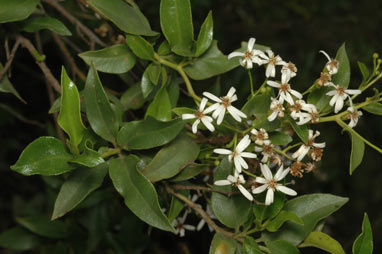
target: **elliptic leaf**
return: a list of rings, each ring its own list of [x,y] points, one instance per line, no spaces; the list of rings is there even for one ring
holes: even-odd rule
[[[94,167],[105,162],[105,161],[98,152],[95,151],[85,146],[85,149],[83,153],[78,155],[74,155],[72,160],[70,160],[71,163],[75,163],[88,167]]]
[[[148,179],[146,179],[136,167],[139,159],[132,155],[126,157],[114,158],[110,160],[109,174],[115,188],[124,198],[126,206],[139,218],[150,225],[166,231],[175,232],[175,231],[164,214],[159,205],[157,192]]]
[[[346,89],[349,85],[350,79],[350,71],[351,73],[349,60],[348,58],[345,47],[345,43],[344,42],[338,50],[335,59],[339,62],[339,66],[337,74],[333,75],[332,81],[333,83],[342,87]]]
[[[289,122],[292,127],[301,140],[306,144],[308,143],[309,137],[309,130],[307,126],[308,125],[297,125],[295,121],[291,118],[288,118]]]
[[[269,248],[270,252],[270,254],[298,254],[300,253],[298,249],[295,246],[288,242],[283,240],[275,240],[277,241],[272,241],[267,243],[267,247]]]
[[[286,145],[293,141],[292,137],[285,133],[281,132],[273,132],[269,134],[269,138],[272,144],[275,145]]]
[[[276,232],[286,221],[290,221],[298,224],[303,225],[303,221],[294,213],[290,211],[282,211],[273,219],[267,224],[266,229],[271,232]]]
[[[15,222],[19,223],[19,224],[32,232],[44,237],[50,238],[57,239],[65,238],[67,236],[67,232],[66,227],[64,223],[59,221],[51,221],[48,217],[37,215],[38,216],[22,217],[17,217]]]
[[[353,253],[354,254],[372,254],[373,252],[373,241],[371,225],[367,215],[365,212],[362,227],[362,232],[357,238],[354,242],[352,249]]]
[[[200,164],[193,163],[193,164],[187,166],[175,177],[170,180],[173,182],[175,182],[187,180],[196,176],[202,172],[208,170],[208,165]]]
[[[251,237],[247,236],[244,240],[242,248],[242,254],[263,254],[263,253],[260,249],[256,241],[256,240]]]
[[[0,246],[7,249],[14,250],[23,251],[32,249],[37,247],[40,245],[40,241],[38,237],[26,230],[20,227],[14,227],[5,231],[0,234]]]
[[[195,56],[197,57],[203,54],[210,46],[212,42],[213,38],[213,23],[212,12],[211,10],[203,23],[201,27],[196,44],[196,49]]]
[[[311,232],[307,237],[302,244],[299,245],[300,248],[305,247],[315,247],[326,251],[332,254],[343,254],[345,253],[341,245],[338,241],[334,239],[330,236],[322,232],[321,232],[315,231],[317,232]]]
[[[122,95],[120,101],[123,106],[124,110],[132,109],[135,110],[140,108],[144,105],[145,99],[144,99],[140,83],[136,83],[126,90]]]
[[[350,163],[350,167],[349,172],[351,176],[352,174],[361,163],[363,158],[365,148],[365,144],[362,139],[361,139],[357,136],[351,132],[349,132],[349,134],[351,137],[351,148]]]
[[[284,205],[284,203],[285,195],[281,192],[275,192],[274,195],[274,201],[271,205],[265,206],[267,205],[260,205],[256,204],[253,206],[253,210],[257,221],[261,222],[266,219],[271,219],[278,215],[279,213],[282,209]],[[256,199],[263,201],[265,201],[265,193],[258,196],[256,196]]]
[[[37,17],[25,21],[25,25],[23,26],[22,30],[28,32],[33,33],[43,29],[47,29],[52,31],[60,35],[67,36],[71,36],[72,34],[70,30],[59,20],[54,18],[48,17]]]
[[[172,113],[171,110],[171,102],[169,96],[165,87],[163,85],[156,94],[153,101],[152,101],[147,109],[146,113],[146,117],[151,116],[156,119],[160,121],[166,121],[171,120]]]
[[[361,108],[363,109],[370,113],[377,115],[382,116],[382,104],[380,103],[375,102],[371,103]]]
[[[364,88],[362,87],[367,84],[365,82],[369,76],[369,74],[370,74],[368,69],[366,65],[363,63],[359,61],[357,61],[357,63],[361,72],[363,79],[362,78],[362,83],[360,85],[359,89]]]
[[[235,252],[238,246],[238,244],[234,239],[225,237],[224,235],[217,233],[216,233],[213,238],[211,244],[209,252],[209,254],[233,254],[237,253]]]
[[[5,0],[0,0],[0,23],[10,22],[15,21],[26,19],[30,14],[34,12],[36,5],[41,1],[37,0],[11,0],[13,1]]]
[[[73,169],[74,167],[68,163],[72,159],[72,155],[67,152],[63,143],[59,140],[53,137],[40,137],[31,143],[24,149],[16,163],[12,167],[11,165],[11,169],[21,174],[26,175],[30,175],[39,174],[47,176],[52,175],[57,175],[65,173]]]
[[[127,34],[126,37],[126,42],[135,55],[142,59],[147,60],[154,60],[154,50],[152,45],[139,35],[131,35]]]

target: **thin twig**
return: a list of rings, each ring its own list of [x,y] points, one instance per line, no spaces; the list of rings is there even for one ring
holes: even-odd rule
[[[18,48],[21,43],[22,42],[18,39],[16,39],[16,41],[10,53],[9,52],[9,56],[7,52],[7,61],[4,67],[0,72],[0,79],[1,81],[4,75],[10,67],[14,58],[16,52]]]
[[[229,196],[231,196],[239,193],[241,192],[229,192],[216,189],[208,187],[203,186],[191,185],[182,185],[174,184],[176,185],[171,185],[172,188],[182,190],[189,190],[204,191],[208,191],[215,192]]]
[[[106,44],[100,40],[98,36],[94,33],[87,27],[83,24],[75,17],[70,13],[55,0],[43,0],[43,2],[47,3],[53,7],[62,14],[66,18],[85,34],[88,36],[91,41],[91,42],[99,44],[101,46],[106,47]]]

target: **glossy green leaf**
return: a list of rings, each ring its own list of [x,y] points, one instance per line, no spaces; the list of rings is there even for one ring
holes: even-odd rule
[[[171,47],[172,51],[179,55],[184,56],[193,56],[194,39],[192,19],[190,0],[161,0],[160,9],[160,22],[163,33],[169,43]]]
[[[308,125],[297,125],[294,119],[288,118],[289,122],[293,129],[301,140],[306,144],[308,143],[309,139],[309,130],[307,126]]]
[[[116,115],[113,110],[99,78],[98,74],[93,65],[92,65],[89,71],[86,82],[85,87],[85,98],[86,114],[91,127],[94,131],[96,133],[104,139],[114,143],[118,132],[119,124]]]
[[[274,201],[271,205],[265,206],[267,205],[260,205],[254,204],[253,209],[257,221],[261,222],[266,219],[271,219],[278,215],[279,213],[282,209],[284,205],[284,203],[285,195],[281,192],[275,192],[274,195]],[[260,202],[265,201],[265,193],[260,195],[256,196],[256,199],[262,201]]]
[[[40,241],[38,237],[26,230],[20,227],[14,227],[12,228],[2,232],[0,235],[0,246],[7,249],[13,250],[24,251],[33,249],[39,246],[40,245]]]
[[[155,87],[155,84],[151,82],[150,77],[150,69],[151,64],[147,67],[142,76],[141,83],[141,87],[143,98],[145,98],[146,99],[151,93]]]
[[[53,175],[57,175],[65,173],[73,169],[74,167],[68,163],[72,159],[72,155],[67,152],[63,143],[59,140],[53,137],[40,137],[32,142],[24,149],[16,163],[11,167],[11,169],[21,174],[26,175],[30,175],[39,174],[47,176]]]
[[[6,73],[5,73],[2,79],[1,81],[0,79],[0,92],[7,93],[11,93],[15,96],[21,101],[26,104],[26,102],[20,95],[9,80]],[[3,68],[3,66],[0,62],[0,72]]]
[[[100,187],[107,172],[107,164],[104,163],[93,168],[81,168],[75,171],[63,185],[62,185],[55,202],[52,218],[52,220],[56,219],[64,215],[73,209],[79,204],[92,192],[99,187]]]
[[[233,69],[239,65],[239,61],[236,59],[228,59],[226,55],[225,55],[218,49],[217,45],[217,41],[213,41],[211,45],[207,51],[201,56],[196,59],[188,66],[184,67],[184,71],[186,72],[189,77],[195,80],[201,80],[209,78],[229,71]]]
[[[167,90],[171,104],[171,108],[173,108],[177,106],[179,98],[180,92],[179,85],[177,79],[173,78],[169,81],[169,82],[166,88],[167,88]]]
[[[214,213],[218,220],[226,226],[232,228],[237,228],[242,225],[247,221],[251,211],[251,202],[244,197],[244,196],[240,194],[229,197],[220,193],[213,192],[211,198],[211,207]],[[221,161],[221,162],[214,174],[214,181],[227,179],[228,175],[233,174],[233,164],[229,162],[227,156]],[[225,191],[229,192],[238,190],[229,185],[225,186],[214,186],[214,188]]]
[[[36,10],[36,5],[41,1],[37,0],[11,0],[13,1],[5,0],[0,0],[0,23],[1,23],[16,21],[25,19]]]
[[[150,117],[144,120],[130,122],[124,125],[119,132],[117,138],[118,144],[124,148],[129,150],[131,149],[135,150],[146,149],[161,146],[168,143],[174,139],[180,132],[183,128],[184,124],[181,119],[175,119],[171,121],[166,122],[162,122]]]
[[[122,94],[120,101],[123,106],[124,110],[132,109],[135,110],[140,108],[144,105],[145,101],[142,91],[140,83],[137,83],[133,85]]]
[[[314,89],[308,96],[308,103],[313,104],[316,106],[320,113],[328,113],[332,111],[332,107],[329,104],[331,97],[325,94],[331,90],[331,88],[329,87],[319,87],[321,88]]]
[[[131,35],[127,34],[126,37],[126,42],[135,55],[142,59],[149,60],[154,60],[154,51],[153,46],[142,37],[138,35]]]
[[[369,74],[370,74],[368,69],[366,65],[363,63],[359,61],[357,61],[357,63],[362,75],[362,81],[360,85],[359,89],[363,88],[366,84],[366,82],[365,82],[369,76]]]
[[[70,30],[59,20],[54,18],[48,17],[37,17],[25,21],[25,25],[22,28],[22,30],[28,32],[33,33],[41,30],[46,29],[50,30],[60,35],[67,36],[71,36],[72,34]]]
[[[71,163],[75,163],[88,167],[94,167],[105,162],[105,161],[98,152],[95,151],[87,147],[86,146],[84,152],[78,155],[74,155],[72,160],[70,160]]]
[[[179,107],[177,108],[173,108],[172,111],[173,112],[178,116],[181,117],[183,113],[184,114],[195,114],[196,112],[196,110],[194,109],[183,107]]]
[[[17,217],[16,220],[17,223],[34,233],[44,237],[50,238],[57,239],[65,238],[67,236],[67,232],[66,227],[64,223],[59,221],[52,221],[47,217],[39,215],[35,216],[25,217]]]
[[[129,50],[125,44],[117,44],[119,45],[114,45],[110,47],[98,50],[93,51],[89,51],[81,53],[78,56],[82,58],[88,65],[94,64],[95,68],[99,71],[107,73],[113,73],[118,74],[127,72],[135,66],[136,59],[133,53]]]
[[[80,98],[78,90],[76,86],[67,74],[64,67],[62,67],[61,78],[61,91],[62,89],[61,97],[60,112],[58,118],[58,122],[61,127],[68,135],[70,139],[70,147],[72,151],[75,151],[82,140],[84,133],[86,129],[83,124],[81,117],[80,106]]]
[[[354,254],[372,254],[373,252],[373,239],[371,225],[367,214],[365,212],[362,227],[362,232],[353,243],[352,252]]]
[[[175,182],[187,180],[192,178],[198,175],[202,172],[208,170],[208,165],[194,163],[187,166],[175,177],[170,180],[173,182]]]
[[[266,229],[271,232],[276,232],[286,221],[290,221],[298,224],[303,225],[303,221],[294,213],[290,211],[281,211],[278,215],[267,224]]]
[[[217,233],[216,233],[213,238],[211,244],[209,252],[209,254],[235,254],[238,244],[234,239],[226,237],[224,235]]]
[[[150,81],[155,85],[158,85],[160,76],[161,74],[161,66],[153,63],[152,63],[147,67],[147,71],[149,76]]]
[[[361,163],[364,155],[365,145],[365,144],[362,139],[361,139],[357,136],[351,132],[349,132],[349,134],[351,137],[351,148],[350,161],[350,165],[349,172],[351,176],[352,174]]]
[[[167,55],[171,53],[171,49],[169,44],[165,39],[160,45],[157,51],[159,55]]]
[[[122,0],[87,0],[87,3],[94,8],[100,13],[107,18],[113,22],[118,28],[127,33],[131,34],[140,35],[153,36],[157,35],[157,32],[152,31],[150,25],[148,21],[135,4],[131,5],[126,2]]]
[[[344,42],[338,50],[335,59],[339,62],[339,66],[337,74],[333,75],[332,80],[333,84],[340,85],[341,87],[348,88],[350,81],[350,72],[351,72],[349,60],[346,51],[345,47],[345,43]]]
[[[256,240],[251,237],[247,236],[244,240],[242,248],[242,254],[263,254],[263,253],[260,249],[256,241]]]
[[[180,200],[174,196],[172,196],[169,210],[168,215],[168,219],[171,224],[178,216],[185,206],[184,202]],[[181,190],[178,192],[187,197],[189,196],[189,191],[187,190]]]
[[[126,206],[138,217],[145,222],[152,226],[166,231],[175,232],[175,231],[164,214],[159,205],[157,192],[154,187],[147,178],[143,176],[140,171],[138,171],[136,167],[139,160],[137,157],[131,155],[124,157],[114,158],[110,160],[109,174],[115,188],[124,198]]]
[[[169,96],[165,87],[162,87],[156,94],[153,101],[152,101],[147,109],[145,117],[150,116],[160,121],[166,121],[171,120],[172,113],[171,110],[171,102]]]
[[[285,133],[281,132],[273,132],[269,134],[269,138],[272,144],[277,145],[286,145],[293,141],[292,137]]]
[[[198,157],[200,149],[198,145],[191,140],[187,135],[181,135],[175,139],[175,140],[165,147],[161,149],[147,166],[147,167],[142,170],[142,174],[144,174],[146,178],[152,182],[155,182],[164,179],[170,178],[174,176],[180,172],[183,168],[191,163]]]
[[[298,249],[295,246],[288,242],[283,240],[275,240],[277,241],[272,241],[267,243],[267,247],[269,248],[270,252],[270,254],[298,254],[300,253]]]
[[[382,116],[382,104],[380,103],[375,102],[371,103],[361,108],[368,112],[376,115]]]
[[[284,207],[284,210],[293,212],[302,219],[305,225],[300,225],[293,223],[286,222],[280,229],[280,230],[274,233],[265,232],[262,236],[266,242],[274,240],[285,240],[295,245],[297,245],[303,241],[315,227],[319,221],[327,217],[340,208],[348,201],[348,198],[341,197],[328,194],[312,194],[308,195],[303,195],[288,201]]]
[[[332,254],[343,254],[345,253],[341,245],[338,241],[334,239],[330,236],[322,232],[315,231],[317,232],[311,232],[307,237],[302,244],[299,245],[299,248],[308,247],[315,247],[323,250],[328,252]]]
[[[213,23],[212,12],[211,10],[202,25],[196,43],[196,49],[195,56],[197,57],[203,54],[210,46],[212,42],[213,38]]]

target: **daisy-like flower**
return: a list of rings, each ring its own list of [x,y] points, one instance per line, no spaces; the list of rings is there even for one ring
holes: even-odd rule
[[[237,97],[235,93],[236,89],[233,87],[231,87],[226,96],[219,98],[216,96],[208,92],[204,92],[203,95],[212,100],[216,102],[216,103],[207,108],[204,112],[205,114],[213,111],[212,117],[216,119],[217,117],[217,123],[219,126],[222,122],[226,111],[227,110],[236,121],[241,122],[241,118],[247,118],[247,116],[242,112],[236,108],[231,105],[231,103],[237,100]]]
[[[269,115],[267,119],[271,122],[271,121],[275,120],[277,116],[282,117],[284,117],[285,113],[284,114],[285,109],[280,101],[274,98],[271,98],[272,101],[270,105],[270,110],[272,111],[271,115]]]
[[[184,237],[185,235],[185,230],[194,231],[196,230],[195,226],[186,224],[184,224],[187,216],[188,214],[186,211],[183,216],[180,218],[175,219],[172,224],[177,232],[175,233],[180,235],[180,237]]]
[[[335,105],[334,109],[334,113],[337,113],[343,108],[344,102],[348,97],[351,101],[351,99],[349,95],[361,94],[361,91],[357,89],[346,89],[338,85],[331,84],[328,86],[331,86],[335,88],[335,89],[328,92],[325,94],[332,97],[329,103],[331,107]]]
[[[257,156],[256,154],[248,152],[242,152],[250,145],[251,141],[249,135],[245,135],[240,141],[236,147],[233,151],[226,149],[218,148],[213,150],[215,154],[216,153],[220,154],[229,155],[228,158],[231,163],[233,159],[236,170],[239,174],[240,172],[241,174],[242,168],[247,169],[248,169],[248,165],[244,159],[242,158],[256,158]]]
[[[285,78],[285,79],[289,79],[296,76],[297,71],[297,67],[291,62],[288,62],[285,66],[284,64],[281,70],[282,75],[282,79]]]
[[[264,54],[260,56],[263,58],[262,62],[263,64],[267,64],[266,71],[266,77],[275,77],[276,73],[276,71],[275,69],[276,65],[287,65],[287,63],[281,59],[281,58],[279,55],[275,56],[272,50],[268,49],[267,51],[266,49],[267,56]]]
[[[204,98],[203,98],[199,106],[199,110],[194,114],[182,114],[182,118],[183,120],[192,119],[196,118],[196,119],[192,126],[192,132],[195,133],[197,132],[197,127],[200,122],[202,122],[212,133],[215,129],[212,123],[213,120],[212,117],[205,115],[207,114],[205,109],[204,109],[207,103],[208,99]]]
[[[290,79],[285,74],[282,78],[281,83],[280,83],[273,81],[267,81],[267,83],[268,85],[279,89],[279,93],[278,95],[280,103],[283,103],[285,99],[290,105],[294,105],[294,101],[292,95],[300,99],[302,98],[302,94],[295,90],[291,89],[290,84],[288,84],[288,83]]]
[[[301,120],[303,118],[308,117],[309,114],[302,111],[302,110],[310,112],[313,111],[317,112],[317,107],[316,109],[315,105],[306,103],[304,100],[296,100],[294,105],[288,109],[291,111],[291,116],[294,120],[299,119]]]
[[[339,66],[339,62],[335,59],[331,58],[330,57],[325,51],[321,50],[319,52],[325,55],[328,60],[328,61],[325,66],[329,73],[330,74],[332,75],[337,73],[338,71]]]
[[[255,142],[255,144],[259,145],[263,145],[264,141],[267,140],[268,140],[269,136],[265,129],[263,128],[258,129],[260,130],[254,129],[251,130],[251,134],[253,134],[253,138]]]
[[[350,121],[348,125],[350,128],[354,128],[357,124],[360,116],[361,117],[363,115],[362,111],[357,111],[354,107],[350,107],[346,110],[350,112],[346,117]]]
[[[256,38],[250,38],[247,45],[247,49],[244,53],[240,52],[233,52],[228,55],[228,59],[230,59],[234,57],[241,57],[240,61],[240,65],[248,69],[250,69],[253,67],[253,63],[255,63],[259,65],[263,64],[261,60],[258,56],[260,55],[265,56],[263,52],[259,50],[253,48],[255,43]]]
[[[332,84],[331,79],[331,75],[329,73],[325,72],[321,72],[320,77],[317,81],[317,84],[320,86],[329,86],[329,84]]]
[[[273,152],[274,145],[270,143],[272,142],[269,140],[264,140],[262,145],[261,147],[257,146],[255,148],[255,152],[262,152],[260,153],[264,156],[263,157],[261,160],[262,163],[266,163],[270,157],[271,159],[272,155],[273,157],[274,151]]]
[[[236,169],[234,175],[235,176],[229,175],[226,180],[221,180],[215,181],[214,185],[220,186],[231,185],[237,187],[239,190],[248,200],[253,201],[253,197],[243,185],[245,182],[243,175],[237,173]]]
[[[317,131],[314,133],[313,134],[313,130],[309,130],[309,136],[308,143],[306,144],[301,145],[299,149],[294,153],[292,154],[292,158],[294,158],[298,160],[299,161],[301,161],[310,150],[316,148],[321,149],[321,153],[322,151],[322,150],[325,146],[326,145],[325,142],[319,143],[315,143],[314,141],[316,137],[320,135],[320,133],[321,132]],[[317,152],[314,153],[317,154]]]
[[[264,177],[256,177],[255,182],[262,184],[264,184],[258,187],[253,189],[252,192],[254,194],[258,194],[267,190],[265,202],[265,205],[269,205],[273,203],[274,199],[274,192],[275,190],[280,191],[288,195],[294,196],[297,195],[297,192],[279,183],[278,182],[284,178],[288,174],[290,169],[288,168],[284,170],[282,164],[280,167],[274,176],[273,176],[271,171],[267,165],[265,164],[260,164],[261,171]]]

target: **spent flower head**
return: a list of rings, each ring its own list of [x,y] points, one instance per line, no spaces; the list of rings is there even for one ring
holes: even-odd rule
[[[350,128],[354,128],[357,124],[359,119],[363,114],[362,111],[359,111],[354,108],[354,107],[350,107],[346,110],[350,112],[350,113],[346,115],[346,118],[350,121],[348,125]]]
[[[328,61],[325,66],[328,72],[332,75],[337,73],[338,71],[339,66],[339,62],[335,59],[331,58],[330,57],[325,51],[321,50],[319,52],[325,55],[328,60]]]
[[[306,144],[301,145],[299,149],[294,153],[292,154],[292,158],[294,158],[298,160],[300,162],[311,149],[317,149],[315,148],[321,149],[325,148],[325,142],[320,143],[316,143],[314,142],[316,137],[320,135],[320,132],[318,131],[317,130],[314,134],[313,130],[309,130],[309,136],[308,143]],[[315,150],[315,153],[313,154],[316,159],[321,159],[321,157],[317,157],[318,150]],[[321,156],[322,156],[322,150],[321,152]]]

